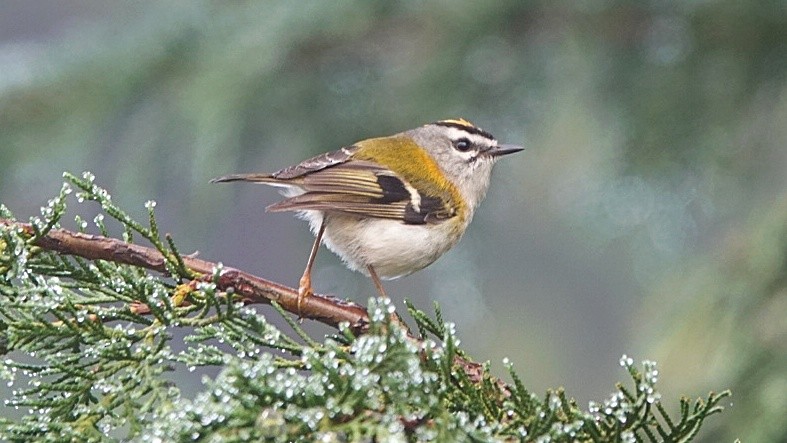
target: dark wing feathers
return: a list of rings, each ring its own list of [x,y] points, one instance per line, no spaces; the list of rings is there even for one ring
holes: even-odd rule
[[[421,196],[420,204],[416,210],[413,204],[408,202],[405,208],[403,219],[407,224],[436,224],[446,220],[456,214],[445,204],[442,198]]]
[[[379,174],[381,175],[377,175],[377,184],[383,191],[383,195],[378,199],[380,203],[389,203],[401,201],[409,201],[412,197],[410,193],[407,189],[404,182],[400,177],[393,175]]]
[[[453,211],[443,198],[435,196],[425,196],[394,172],[376,163],[350,159],[357,148],[351,147],[311,158],[297,165],[283,169],[271,175],[273,182],[290,183],[306,191],[302,194],[285,199],[268,207],[268,211],[285,211],[316,210],[349,214],[358,216],[400,220],[407,224],[439,223],[454,215]]]

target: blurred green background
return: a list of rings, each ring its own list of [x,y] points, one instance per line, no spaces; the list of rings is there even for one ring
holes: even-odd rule
[[[1,0],[0,5],[0,201],[25,220],[59,190],[62,171],[93,171],[116,201],[143,219],[145,200],[157,199],[161,230],[173,233],[182,250],[296,286],[312,240],[304,223],[286,214],[265,214],[263,208],[279,198],[273,190],[253,185],[209,185],[209,178],[231,172],[270,171],[367,137],[390,134],[438,119],[465,117],[509,143],[523,144],[529,149],[498,164],[490,193],[460,245],[428,269],[386,285],[399,306],[405,297],[427,310],[435,299],[458,325],[464,348],[502,373],[500,360],[509,356],[533,392],[562,385],[581,402],[603,399],[625,375],[616,364],[621,354],[658,360],[665,405],[675,406],[678,395],[703,396],[710,390],[734,389],[725,414],[710,421],[701,441],[787,442],[787,4],[783,1],[464,1],[134,2]],[[321,252],[316,269],[316,290],[364,301],[375,292],[369,280],[344,268],[328,251]],[[72,211],[91,218],[97,208],[73,203]],[[306,322],[316,334],[325,330]]]

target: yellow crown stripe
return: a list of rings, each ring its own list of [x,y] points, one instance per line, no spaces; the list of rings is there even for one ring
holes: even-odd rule
[[[451,119],[441,120],[440,123],[443,123],[454,124],[468,127],[475,128],[476,126],[470,122],[462,118],[458,118],[460,119]]]

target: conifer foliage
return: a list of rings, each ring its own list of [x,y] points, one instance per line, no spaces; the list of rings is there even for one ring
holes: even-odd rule
[[[61,190],[28,224],[17,221],[5,206],[0,206],[0,354],[0,376],[7,384],[0,422],[0,438],[10,441],[624,441],[689,441],[697,435],[705,418],[723,410],[719,403],[729,391],[693,401],[681,398],[677,407],[664,406],[655,386],[659,375],[654,362],[644,361],[640,368],[625,354],[620,362],[631,380],[617,385],[608,399],[580,407],[559,388],[539,397],[528,390],[506,360],[511,384],[490,376],[490,363],[477,364],[461,349],[456,326],[443,319],[438,306],[431,315],[407,305],[418,333],[409,331],[394,317],[394,305],[387,299],[370,299],[363,330],[341,322],[335,335],[319,339],[310,337],[280,304],[253,308],[216,284],[223,267],[216,265],[211,275],[197,275],[186,263],[170,236],[161,239],[154,215],[155,202],[145,204],[149,215],[146,225],[136,221],[114,204],[108,192],[96,185],[90,173],[78,177],[68,174]],[[40,245],[53,229],[60,229],[72,193],[79,204],[98,203],[102,211],[92,224],[75,216],[76,231],[109,237],[105,216],[121,227],[123,241],[130,244],[140,239],[161,253],[165,275],[121,260],[97,260],[86,251],[66,256]],[[187,399],[178,380],[198,367],[221,367],[218,377],[204,380],[203,391]],[[270,321],[283,317],[287,328],[281,329]]]

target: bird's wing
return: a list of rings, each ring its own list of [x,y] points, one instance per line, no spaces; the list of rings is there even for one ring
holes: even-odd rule
[[[296,165],[290,166],[271,174],[272,177],[281,180],[288,180],[293,179],[322,170],[326,168],[344,163],[350,160],[360,147],[357,146],[349,146],[338,150],[318,155],[305,160]]]
[[[298,184],[303,176],[349,161],[359,148],[356,146],[352,146],[342,148],[338,150],[318,155],[303,161],[301,163],[287,167],[273,173],[249,173],[233,174],[217,177],[210,180],[211,183],[242,181],[254,182],[275,185]]]
[[[298,186],[304,193],[281,201],[268,207],[271,212],[285,211],[316,210],[342,213],[364,217],[399,220],[407,224],[428,224],[439,223],[457,214],[448,196],[438,196],[426,195],[402,177],[389,169],[373,162],[351,159],[353,152],[343,152],[352,148],[341,150],[315,157],[293,166],[272,174],[273,181],[283,184],[287,183]]]

